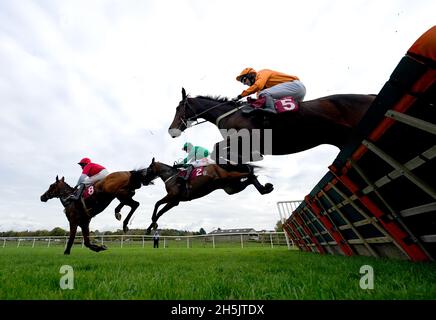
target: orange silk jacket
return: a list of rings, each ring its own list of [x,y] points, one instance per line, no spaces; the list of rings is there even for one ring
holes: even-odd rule
[[[247,89],[242,92],[241,95],[243,97],[247,96],[267,88],[269,88],[278,84],[286,82],[291,82],[295,80],[299,80],[299,78],[295,76],[289,75],[271,70],[267,69],[264,69],[257,72],[256,76],[255,83]]]

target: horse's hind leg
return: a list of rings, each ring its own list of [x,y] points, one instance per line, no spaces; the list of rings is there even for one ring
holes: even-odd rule
[[[120,212],[124,205],[124,204],[121,200],[120,203],[115,209],[115,218],[119,221],[121,221],[121,217],[122,217]]]
[[[249,185],[252,183],[248,178],[247,180],[237,183],[232,184],[229,186],[224,188],[224,191],[228,194],[230,195],[238,193],[242,191]]]
[[[123,232],[126,233],[127,233],[128,229],[128,224],[131,217],[135,211],[139,206],[139,202],[136,201],[131,198],[123,202],[123,204],[131,207],[131,209],[126,218],[124,219],[123,224]]]
[[[264,187],[258,180],[257,177],[253,175],[249,179],[250,181],[255,187],[259,192],[259,193],[263,195],[272,192],[274,188],[272,184],[270,183],[266,183]]]

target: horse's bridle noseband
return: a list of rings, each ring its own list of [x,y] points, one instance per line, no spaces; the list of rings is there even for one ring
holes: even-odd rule
[[[188,128],[192,126],[197,125],[204,122],[202,122],[198,123],[198,116],[196,113],[196,112],[188,102],[188,97],[186,97],[183,102],[184,116],[182,117],[180,117],[182,124],[187,128]],[[187,119],[186,118],[186,107],[187,107],[192,111],[193,115]],[[197,123],[195,124],[190,124],[195,121],[197,121]],[[180,126],[176,129],[179,129],[180,131]]]

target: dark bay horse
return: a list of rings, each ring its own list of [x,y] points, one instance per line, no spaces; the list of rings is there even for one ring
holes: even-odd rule
[[[194,199],[200,198],[218,189],[222,189],[229,195],[237,193],[245,189],[248,185],[253,184],[258,191],[262,194],[270,193],[273,189],[272,184],[268,183],[264,186],[259,182],[254,174],[253,166],[245,165],[246,172],[236,171],[227,171],[221,166],[214,164],[208,165],[203,168],[202,174],[187,183],[186,187],[182,186],[177,180],[179,170],[171,166],[158,162],[157,163],[153,157],[151,165],[147,168],[147,172],[144,180],[147,185],[155,179],[159,177],[164,181],[167,194],[164,198],[156,202],[152,217],[152,222],[146,231],[148,235],[153,227],[155,230],[158,226],[157,221],[161,215],[179,204],[180,201],[190,201]],[[165,205],[158,213],[158,207],[163,204]],[[237,166],[229,166],[230,169],[236,170]]]
[[[123,222],[123,229],[126,233],[128,229],[127,225],[132,215],[140,204],[132,198],[135,194],[135,190],[146,184],[144,182],[146,170],[142,170],[113,172],[94,185],[94,191],[83,203],[79,200],[72,202],[65,199],[76,190],[70,186],[65,182],[63,176],[60,180],[56,176],[56,180],[40,198],[42,202],[46,202],[50,199],[55,198],[59,198],[62,204],[70,226],[70,230],[69,239],[64,254],[69,254],[74,241],[78,226],[81,226],[85,246],[94,251],[98,252],[107,249],[105,246],[101,245],[92,244],[89,239],[89,225],[92,218],[101,212],[116,198],[121,202],[115,209],[116,216],[124,205],[130,206],[131,210]]]
[[[257,128],[262,132],[269,128],[272,133],[272,152],[268,153],[263,150],[256,150],[263,154],[281,155],[295,153],[315,147],[322,144],[330,144],[342,149],[346,143],[352,131],[357,125],[375,99],[376,95],[341,94],[328,96],[314,100],[301,102],[297,112],[287,112],[270,116],[262,112],[255,112],[248,114],[243,114],[241,104],[224,98],[215,98],[204,96],[192,98],[187,95],[184,89],[182,89],[182,99],[177,107],[173,121],[169,128],[169,133],[173,138],[179,136],[192,122],[202,118],[214,124],[220,129],[246,129],[250,132]],[[218,147],[216,143],[214,150]]]

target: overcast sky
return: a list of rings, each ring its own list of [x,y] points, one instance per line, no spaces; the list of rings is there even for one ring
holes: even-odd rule
[[[58,174],[74,187],[81,172],[77,162],[85,156],[113,171],[129,170],[148,166],[152,158],[169,164],[185,155],[180,148],[186,140],[210,149],[220,136],[216,126],[205,124],[189,129],[180,138],[172,139],[167,132],[184,87],[191,96],[203,94],[235,97],[246,87],[235,81],[235,77],[244,67],[267,68],[299,76],[307,87],[306,100],[337,93],[378,93],[399,61],[415,40],[435,23],[436,1],[426,1],[358,1],[352,0],[306,1],[220,0],[214,1],[78,0],[72,1],[50,0],[0,0],[0,231],[50,229],[58,226],[68,230],[68,223],[58,199],[43,203],[39,199]],[[302,199],[326,172],[339,151],[336,147],[324,145],[308,151],[286,156],[268,156],[262,163],[261,182],[272,182],[276,188],[271,194],[262,196],[251,186],[237,195],[229,196],[220,190],[198,200],[181,204],[161,217],[158,227],[190,230],[251,227],[259,230],[273,229],[279,217],[276,206],[277,201]],[[149,225],[154,203],[165,195],[163,182],[159,180],[156,185],[141,188],[135,197],[141,204],[133,218],[130,228],[144,228]],[[121,228],[121,223],[113,218],[115,203],[91,221],[91,230],[115,230]]]

